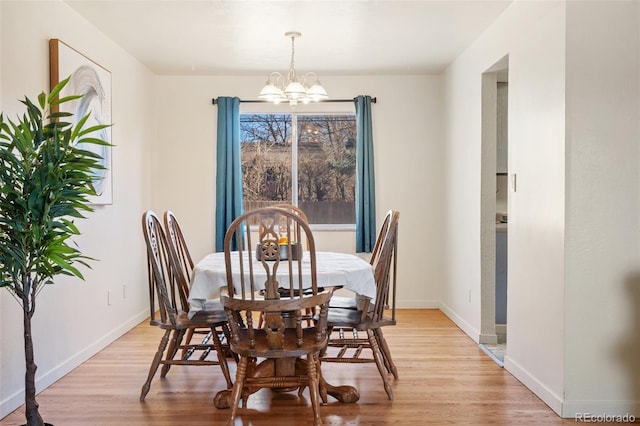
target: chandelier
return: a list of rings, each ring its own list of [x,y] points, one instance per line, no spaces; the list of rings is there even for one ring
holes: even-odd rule
[[[272,72],[268,78],[258,97],[277,104],[284,101],[288,101],[290,106],[294,107],[300,102],[307,104],[311,101],[317,102],[328,98],[328,94],[318,79],[318,75],[314,72],[308,72],[303,75],[300,82],[296,73],[294,61],[295,47],[295,39],[301,36],[300,32],[291,31],[285,33],[285,36],[291,38],[291,58],[290,67],[285,81],[284,76],[278,72]],[[314,83],[309,85],[309,81]]]

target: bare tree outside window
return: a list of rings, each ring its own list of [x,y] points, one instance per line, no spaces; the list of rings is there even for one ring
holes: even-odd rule
[[[351,224],[355,222],[355,153],[356,127],[354,115],[266,114],[241,114],[241,148],[243,179],[244,210],[248,211],[263,206],[286,202],[301,206],[312,224]],[[293,193],[295,186],[299,191]]]
[[[243,184],[244,210],[248,211],[259,206],[291,201],[292,170],[291,117],[286,115],[264,114],[243,114],[240,119],[241,145],[241,153]]]

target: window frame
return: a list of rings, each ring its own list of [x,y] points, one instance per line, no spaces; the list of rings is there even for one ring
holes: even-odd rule
[[[299,159],[298,155],[299,135],[298,117],[303,116],[349,116],[356,120],[356,115],[355,110],[329,111],[306,111],[302,112],[298,111],[282,111],[279,109],[276,111],[268,111],[261,109],[247,108],[247,110],[240,111],[240,119],[245,115],[283,115],[290,116],[291,122],[291,157],[292,165],[291,169],[292,177],[291,190],[292,196],[291,203],[296,206],[299,206],[299,178],[298,169]],[[338,223],[334,224],[316,223],[310,223],[311,229],[319,231],[355,231],[356,225],[354,216],[354,223]],[[354,201],[354,211],[355,209],[355,199]]]

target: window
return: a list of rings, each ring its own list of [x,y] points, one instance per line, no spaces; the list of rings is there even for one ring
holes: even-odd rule
[[[356,123],[354,114],[240,114],[240,131],[243,185],[243,206],[245,211],[278,203],[290,203],[302,207],[312,224],[355,224],[355,175],[356,153]]]

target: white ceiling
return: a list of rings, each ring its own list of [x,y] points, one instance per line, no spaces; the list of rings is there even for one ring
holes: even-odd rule
[[[254,75],[277,71],[286,72],[290,59],[291,42],[283,33],[293,30],[301,32],[303,36],[296,40],[295,66],[298,72],[315,71],[322,75],[413,74],[438,74],[468,46],[509,6],[511,0],[297,0],[66,0],[69,5],[122,47],[156,73],[178,75]]]

